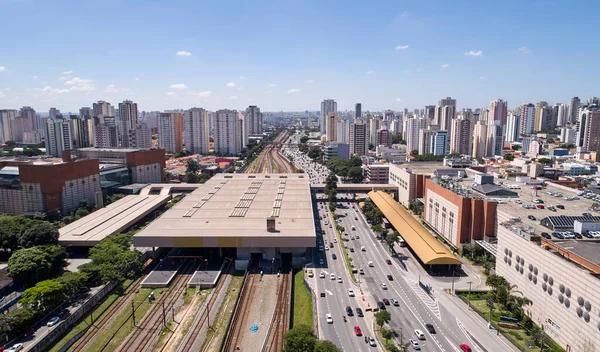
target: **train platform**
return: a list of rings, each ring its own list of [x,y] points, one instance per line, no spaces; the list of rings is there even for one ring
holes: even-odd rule
[[[169,258],[168,257],[161,260],[158,264],[155,269],[150,272],[142,282],[141,287],[146,288],[156,288],[167,287],[175,276],[182,265],[183,259],[175,258],[177,259]]]
[[[188,282],[188,287],[196,287],[200,286],[200,289],[210,288],[215,286],[219,278],[222,273],[223,266],[215,265],[210,265],[204,270],[196,270]]]

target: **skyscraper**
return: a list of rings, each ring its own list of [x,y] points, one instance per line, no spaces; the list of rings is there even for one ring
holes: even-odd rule
[[[250,105],[246,110],[246,115],[248,130],[248,135],[261,135],[263,132],[263,116],[260,110],[257,106]]]
[[[332,99],[327,99],[322,101],[321,106],[321,113],[319,121],[320,131],[321,134],[326,134],[326,120],[327,114],[331,112],[336,113],[337,113],[337,103]]]
[[[548,103],[544,101],[541,101],[536,104],[535,110],[534,125],[534,131],[549,131],[554,129],[557,125],[552,125],[552,120],[553,122],[552,115],[553,111],[552,107],[548,105]]]
[[[339,120],[337,126],[337,142],[345,144],[349,144],[349,143],[350,121],[346,120]]]
[[[193,154],[201,154],[206,155],[209,151],[209,118],[208,113],[205,109],[199,108],[192,108],[185,111],[183,115],[183,122],[184,140],[187,151]]]
[[[429,105],[425,106],[423,117],[433,120],[435,117],[436,110],[436,106],[434,105]]]
[[[103,101],[97,101],[99,102],[93,104],[93,105],[92,117],[103,116],[115,117],[114,109],[111,105],[110,103]]]
[[[505,140],[507,142],[514,142],[519,140],[519,132],[520,120],[520,116],[517,115],[513,113],[512,113],[508,115],[506,127]]]
[[[507,110],[507,102],[501,99],[497,99],[490,102],[488,116],[488,122],[499,121],[503,127],[506,123],[507,115],[508,108]]]
[[[181,113],[169,112],[164,112],[159,114],[158,123],[158,139],[159,147],[165,149],[165,153],[172,153],[181,152],[183,149],[183,119]]]
[[[355,106],[355,118],[360,118],[362,115],[362,107],[361,103],[356,103]]]
[[[579,120],[579,123],[576,140],[576,146],[578,151],[581,152],[600,151],[600,111],[595,107],[590,108],[584,108],[581,112]]]
[[[558,105],[557,120],[556,125],[559,126],[563,126],[567,123],[568,119],[568,105],[564,104],[557,104]]]
[[[71,128],[73,139],[73,143],[75,148],[85,148],[94,146],[94,128],[93,119],[88,117],[84,118],[79,117],[68,120],[71,124]]]
[[[409,153],[413,151],[419,149],[419,142],[420,130],[426,128],[427,124],[427,120],[424,118],[416,118],[412,118],[406,119],[405,123],[406,125],[404,134],[404,138],[406,142],[407,146],[407,152]]]
[[[46,153],[55,157],[62,157],[62,152],[64,151],[73,149],[73,145],[71,125],[68,120],[62,119],[48,119],[44,131],[46,149]]]
[[[52,120],[57,118],[60,114],[60,110],[59,110],[55,108],[50,108],[49,111],[49,119],[51,119]]]
[[[528,104],[523,104],[520,108],[520,120],[519,133],[522,135],[528,135],[533,132],[535,113],[535,105],[530,103]]]
[[[222,109],[217,111],[215,115],[214,150],[215,153],[220,154],[229,155],[238,153],[241,149],[240,142],[240,125],[238,121],[238,116],[237,111],[233,110]]]
[[[378,145],[377,137],[377,133],[379,129],[380,129],[382,125],[382,120],[378,117],[374,117],[376,118],[372,118],[369,122],[369,144],[373,144],[371,145],[376,146]]]
[[[377,146],[378,146],[382,145],[387,147],[391,147],[392,143],[392,136],[391,131],[385,128],[381,128],[377,133],[378,135],[377,139],[378,143]]]
[[[368,126],[363,118],[357,118],[350,126],[350,154],[355,155],[362,156],[367,154],[368,150]]]
[[[579,109],[581,105],[581,100],[577,97],[573,97],[569,106],[568,117],[568,122],[572,124],[576,123],[577,122],[578,114]]]
[[[116,148],[119,146],[118,139],[118,133],[116,123],[116,118],[113,116],[104,116],[100,115],[93,118],[94,146],[97,148]]]
[[[6,110],[0,110],[0,142],[4,143],[8,141],[14,140],[13,138],[11,125],[13,120],[17,117],[17,110],[8,109]]]
[[[328,142],[338,141],[337,140],[337,133],[339,117],[338,117],[337,113],[336,113],[331,112],[327,114],[326,121],[326,138]]]
[[[79,111],[79,118],[93,118],[93,113],[92,108],[88,107],[81,107]]]
[[[20,117],[28,120],[27,125],[31,126],[31,130],[41,130],[43,126],[40,125],[40,121],[39,117],[34,109],[28,106],[23,106],[19,111],[19,115]]]
[[[438,102],[438,106],[436,107],[435,112],[433,124],[439,126],[439,129],[449,131],[451,127],[451,119],[455,118],[456,112],[456,99],[448,97],[442,99]]]
[[[449,153],[456,153],[462,155],[472,155],[473,140],[472,131],[473,131],[470,119],[461,118],[457,118],[452,120],[451,136],[449,149]]]
[[[480,120],[475,125],[473,136],[473,147],[472,158],[481,158],[486,157],[488,141],[488,132],[487,130],[488,126],[485,122]]]
[[[138,109],[137,104],[129,100],[126,100],[119,104],[119,130],[121,145],[123,147],[135,147],[135,131],[138,125]]]

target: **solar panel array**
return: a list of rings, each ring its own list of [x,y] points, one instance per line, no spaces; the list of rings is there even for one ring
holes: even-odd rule
[[[286,179],[281,179],[283,180],[280,180],[277,192],[275,202],[274,200],[273,208],[271,213],[271,217],[279,217],[284,193],[286,184]]]
[[[211,199],[213,195],[217,193],[227,182],[229,180],[222,180],[212,189],[205,195],[201,198],[201,200],[197,203],[189,210],[182,216],[184,217],[191,217],[205,204]]]
[[[263,179],[258,179],[251,182],[251,183],[246,190],[244,194],[240,197],[240,201],[239,201],[231,212],[229,217],[245,217],[245,216],[251,205],[263,182]]]

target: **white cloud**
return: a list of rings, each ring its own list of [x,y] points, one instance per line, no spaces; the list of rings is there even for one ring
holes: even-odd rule
[[[407,17],[408,16],[408,12],[406,11],[402,12],[402,13],[400,17],[403,19]]]
[[[64,89],[56,88],[49,86],[47,86],[43,88],[37,88],[33,90],[38,91],[44,93],[48,95],[55,95],[68,93],[71,90],[67,89]]]
[[[277,84],[269,84],[269,87],[274,88],[272,87],[277,87]]]
[[[92,91],[96,89],[96,88],[93,83],[93,80],[82,79],[78,77],[74,77],[74,78],[65,82],[64,84],[70,86],[69,90],[76,91]]]
[[[69,75],[73,73],[73,71],[71,70],[66,71],[62,72],[63,75]]]
[[[227,99],[232,100],[236,100],[239,98],[236,96],[231,96]]]
[[[409,46],[407,45],[399,45],[395,47],[395,50],[403,50],[408,49]]]
[[[5,96],[4,93],[3,94],[0,90],[0,98],[4,97]]]
[[[517,50],[519,51],[526,54],[529,53],[530,53],[530,49],[528,47],[524,46],[522,47],[521,47]]]
[[[293,88],[292,89],[288,89],[287,92],[289,94],[291,94],[296,93],[301,91],[301,89]]]
[[[169,87],[171,88],[174,89],[182,90],[188,88],[185,84],[179,83],[181,84],[173,84]]]
[[[246,99],[250,102],[255,101],[253,100],[255,99],[251,98]]]
[[[36,76],[32,76],[32,79],[36,80],[37,79],[40,77]]]
[[[272,90],[268,90],[268,93],[272,93]]]
[[[369,71],[365,74],[370,75],[371,75],[375,72],[371,70],[372,71]]]
[[[125,88],[117,88],[115,84],[109,84],[104,90],[105,93],[115,93],[126,92],[130,90],[131,89]]]
[[[248,78],[244,76],[240,76],[239,79],[242,80],[247,80]]]
[[[486,78],[484,76],[480,76],[480,80],[482,80]]]
[[[242,90],[244,88],[242,87],[238,87],[237,90]]]
[[[225,85],[230,88],[231,88],[236,86],[237,85],[233,82],[230,82]]]
[[[60,76],[58,80],[60,81],[64,81],[67,80],[67,77],[61,76],[61,78]]]
[[[43,85],[47,84],[47,81],[42,81],[41,84],[45,84]]]
[[[189,91],[188,94],[194,96],[199,97],[206,98],[211,96],[211,91]]]
[[[0,72],[2,72],[6,70],[5,66],[0,66]]]
[[[441,68],[447,68],[451,65],[447,64],[443,64],[442,63]]]
[[[469,56],[475,57],[479,57],[482,56],[483,52],[480,50],[476,51],[472,50],[470,51],[465,53],[464,55]]]
[[[183,56],[188,57],[192,55],[191,52],[187,51],[179,51],[175,54],[178,56]]]
[[[176,96],[176,92],[166,92],[165,94],[168,96]]]
[[[137,77],[135,77],[135,81],[139,81],[139,78]]]
[[[308,80],[307,83],[312,84],[310,83],[314,83],[314,80],[310,79],[312,80]]]
[[[396,102],[403,102],[403,99],[399,98],[396,98]]]

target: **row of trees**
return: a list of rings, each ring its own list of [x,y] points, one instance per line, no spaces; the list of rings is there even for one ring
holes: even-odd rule
[[[52,245],[58,243],[58,229],[51,223],[44,220],[34,219],[30,219],[23,216],[18,216],[0,215],[0,245],[3,250],[13,252],[21,248],[26,248],[41,245]]]
[[[383,216],[383,214],[371,199],[367,199],[364,203],[362,210],[366,218],[370,221],[371,225],[381,225]],[[381,232],[383,231],[379,231],[377,232]]]
[[[341,350],[334,344],[330,341],[326,340],[318,340],[311,328],[305,325],[300,325],[294,327],[287,332],[284,337],[284,345],[283,352],[341,352]]]
[[[9,273],[13,279],[15,286],[30,287],[39,281],[55,277],[60,274],[65,263],[67,256],[66,250],[62,247],[55,245],[49,245],[45,246],[34,246],[29,248],[25,248],[15,251],[9,259],[7,268]]]
[[[345,160],[341,158],[337,157],[331,158],[327,163],[327,167],[334,173],[338,176],[345,180],[350,180],[354,183],[361,183],[364,179],[362,167],[362,162],[359,156],[353,155],[349,160]]]

